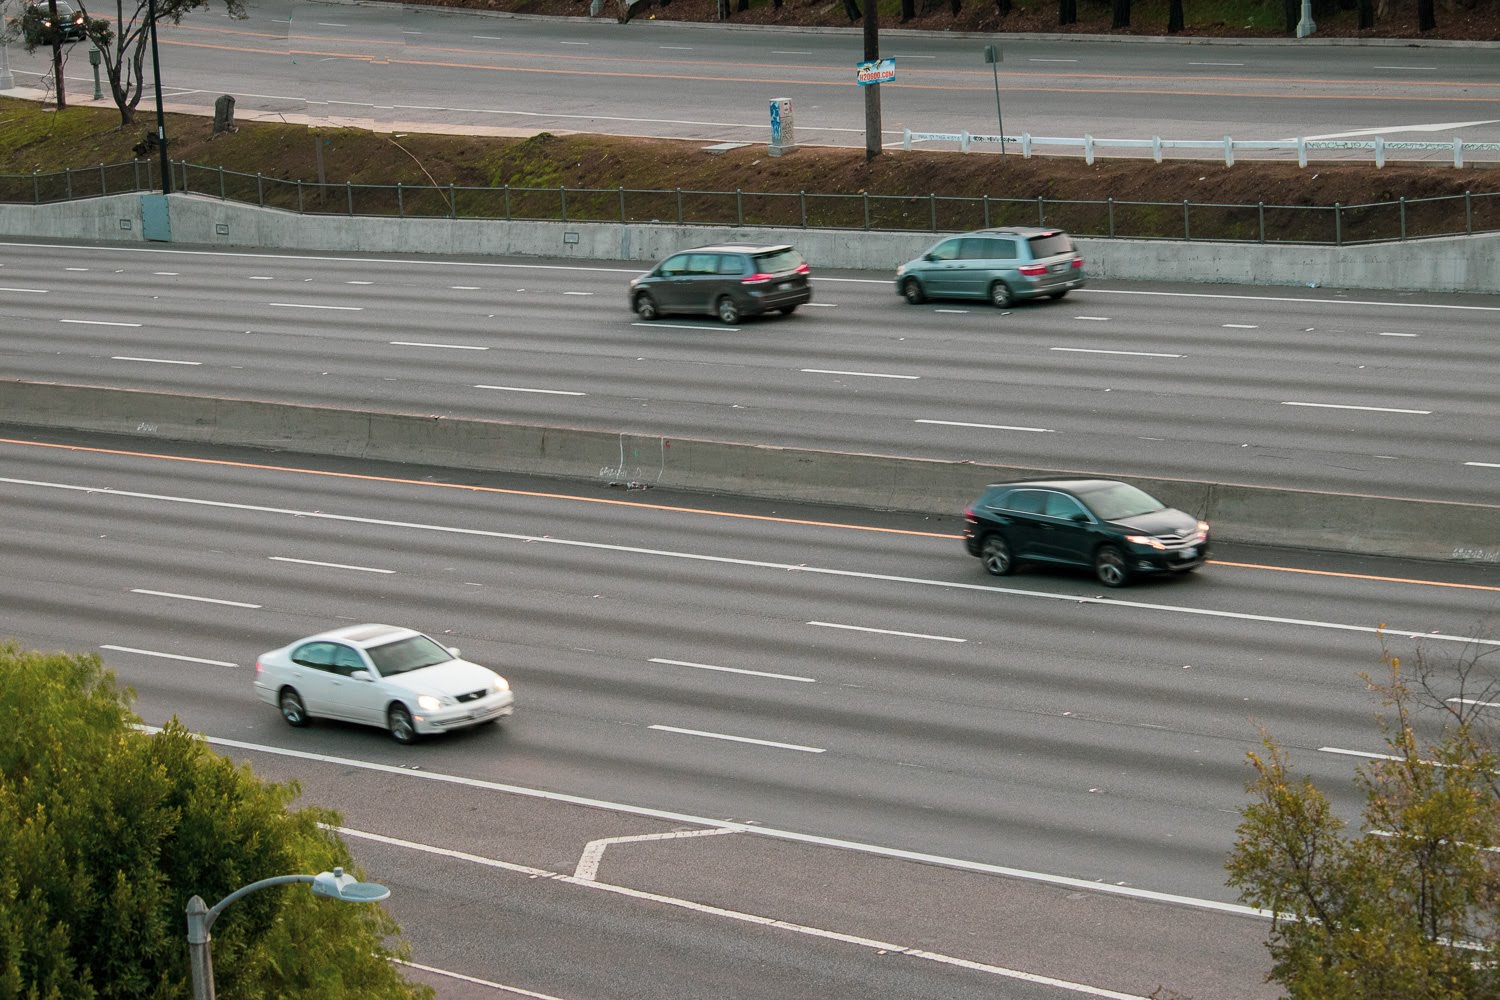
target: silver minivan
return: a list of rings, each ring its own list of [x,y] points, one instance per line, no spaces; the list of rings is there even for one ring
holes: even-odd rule
[[[985,229],[943,239],[918,258],[900,266],[896,271],[895,286],[909,304],[920,304],[929,298],[988,299],[995,307],[1006,308],[1018,300],[1046,297],[1059,299],[1085,284],[1082,258],[1065,232],[1055,229],[1016,227]]]

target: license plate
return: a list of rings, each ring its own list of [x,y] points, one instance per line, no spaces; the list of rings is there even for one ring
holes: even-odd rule
[[[777,285],[777,289],[786,289],[791,287],[792,282],[782,282]]]
[[[1181,550],[1178,558],[1185,560],[1189,560],[1195,558],[1198,554],[1198,550],[1195,546]]]

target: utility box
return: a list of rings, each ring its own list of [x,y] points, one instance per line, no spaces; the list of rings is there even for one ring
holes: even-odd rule
[[[771,130],[771,140],[768,151],[770,156],[779,156],[795,150],[794,125],[791,99],[780,98],[771,100],[769,106]]]
[[[237,131],[234,122],[234,115],[235,97],[225,94],[215,100],[215,114],[213,128],[213,136]]]

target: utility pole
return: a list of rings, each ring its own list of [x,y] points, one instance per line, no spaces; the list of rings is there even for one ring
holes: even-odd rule
[[[882,135],[879,84],[874,83],[865,87],[866,153],[867,162],[871,161],[882,152]],[[865,62],[879,61],[878,21],[877,0],[865,0],[863,31]]]
[[[155,0],[149,0],[148,13],[153,65],[153,72],[156,98],[157,126],[157,141],[160,153],[162,180],[162,193],[166,195],[171,193],[172,180],[165,133],[164,111],[157,36],[157,16]]]
[[[52,49],[56,104],[57,109],[61,110],[66,107],[66,103],[64,77],[62,65],[62,36],[61,29],[58,23],[57,0],[48,0],[49,14],[53,37],[51,45]]]

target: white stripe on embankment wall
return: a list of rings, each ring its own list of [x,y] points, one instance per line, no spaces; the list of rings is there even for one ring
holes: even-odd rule
[[[628,224],[609,224],[312,216],[245,205],[192,194],[169,195],[171,240],[185,244],[317,251],[452,254],[655,261],[683,247],[729,239],[795,243],[815,267],[890,270],[925,251],[940,234]],[[1126,280],[1159,280],[1426,291],[1500,292],[1500,233],[1345,247],[1266,244],[1089,239],[1079,239],[1090,277]],[[142,241],[141,195],[132,194],[39,206],[0,205],[0,234],[41,238]]]
[[[100,432],[460,468],[609,481],[628,481],[671,488],[947,514],[962,510],[986,482],[1053,474],[1051,470],[797,449],[515,424],[489,420],[373,412],[164,393],[0,380],[0,424]],[[1435,559],[1500,557],[1500,506],[1327,493],[1192,481],[1138,478],[1129,480],[1214,524],[1216,537],[1226,540]]]

